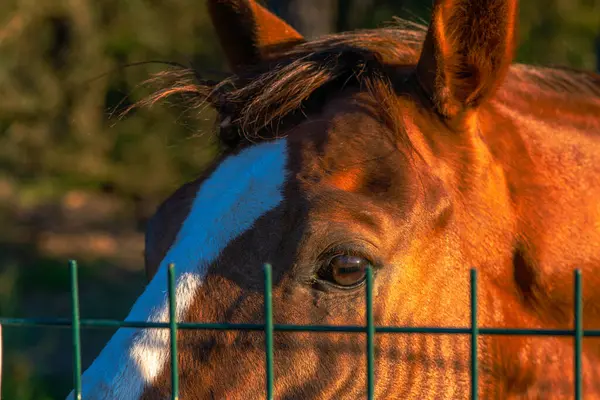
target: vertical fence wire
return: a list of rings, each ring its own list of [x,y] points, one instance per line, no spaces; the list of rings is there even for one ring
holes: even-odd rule
[[[266,363],[266,391],[268,400],[273,400],[273,335],[274,327],[273,323],[272,300],[272,269],[270,264],[264,264],[264,295],[265,341]]]
[[[175,264],[170,263],[167,270],[168,278],[169,315],[170,342],[171,358],[171,387],[172,399],[178,400],[179,396],[179,382],[178,365],[177,342],[177,330],[176,307],[175,269]]]
[[[80,400],[81,398],[82,387],[81,382],[81,351],[80,328],[79,294],[78,281],[78,273],[76,261],[70,259],[69,264],[71,283],[72,324],[73,365],[73,370],[74,398]]]
[[[370,400],[374,399],[374,342],[375,330],[373,312],[373,272],[371,267],[367,268],[366,283],[366,311],[367,333],[367,386],[368,399]]]
[[[471,400],[478,400],[478,341],[479,329],[477,323],[477,269],[471,269],[470,276],[470,286],[471,292],[470,296],[471,316]]]
[[[575,400],[582,400],[582,352],[583,330],[583,318],[582,285],[581,272],[578,268],[574,273],[574,386],[575,386],[574,390]]]

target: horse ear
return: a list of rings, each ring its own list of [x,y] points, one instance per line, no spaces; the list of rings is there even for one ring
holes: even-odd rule
[[[440,114],[451,119],[465,112],[476,108],[487,98],[491,96],[502,82],[512,61],[515,49],[518,0],[435,0],[431,20],[417,68],[417,77],[421,85],[432,98]]]
[[[263,61],[280,49],[303,42],[305,38],[284,21],[257,3],[253,0],[208,0],[209,13],[217,34],[230,66],[234,71],[245,66],[251,66]]]

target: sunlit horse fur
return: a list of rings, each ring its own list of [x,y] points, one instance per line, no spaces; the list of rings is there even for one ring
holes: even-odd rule
[[[365,320],[363,270],[368,264],[374,267],[374,309],[376,325],[469,327],[469,268],[479,270],[479,323],[486,327],[571,329],[573,325],[573,269],[580,268],[583,275],[584,329],[600,328],[600,76],[590,73],[512,64],[517,40],[517,0],[435,0],[429,28],[405,25],[329,36],[309,42],[283,21],[253,1],[214,0],[207,3],[216,32],[234,75],[220,82],[198,82],[195,72],[168,73],[176,82],[157,93],[150,102],[178,93],[218,110],[223,154],[203,176],[179,189],[158,209],[147,230],[146,265],[151,282],[133,307],[128,320],[167,321],[166,264],[177,263],[178,321],[263,323],[263,264],[270,261],[274,269],[273,309],[275,323],[363,325]],[[470,389],[469,336],[381,334],[376,337],[375,390],[377,399],[431,399],[468,398]],[[275,333],[274,361],[276,399],[352,399],[366,397],[365,334]],[[572,337],[483,336],[479,340],[479,395],[485,399],[571,399],[574,388]],[[260,332],[179,331],[180,396],[184,399],[256,399],[265,397],[264,333]],[[171,393],[168,330],[121,330],[117,333],[83,376],[84,399],[164,399]],[[583,347],[583,386],[585,399],[600,398],[600,342],[586,337]]]

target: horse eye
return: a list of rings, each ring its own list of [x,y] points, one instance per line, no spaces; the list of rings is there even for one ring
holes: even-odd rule
[[[366,278],[366,270],[371,264],[368,260],[363,257],[351,255],[338,255],[331,259],[325,269],[325,274],[322,278],[342,287],[353,287],[363,282]]]

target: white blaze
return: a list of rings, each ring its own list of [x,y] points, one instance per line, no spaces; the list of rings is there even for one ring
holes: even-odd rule
[[[182,320],[205,276],[207,268],[227,245],[231,241],[250,228],[257,219],[277,206],[282,200],[282,187],[284,183],[287,157],[286,139],[256,145],[224,160],[208,179],[199,188],[191,209],[179,232],[175,241],[162,261],[157,273],[133,306],[125,321],[168,322],[167,267],[168,263],[175,263],[176,272],[177,320]],[[139,398],[148,384],[152,383],[169,360],[169,331],[165,329],[145,329],[121,328],[114,335],[93,363],[82,375],[82,394],[84,399],[134,400]],[[73,400],[73,392],[67,398]]]

